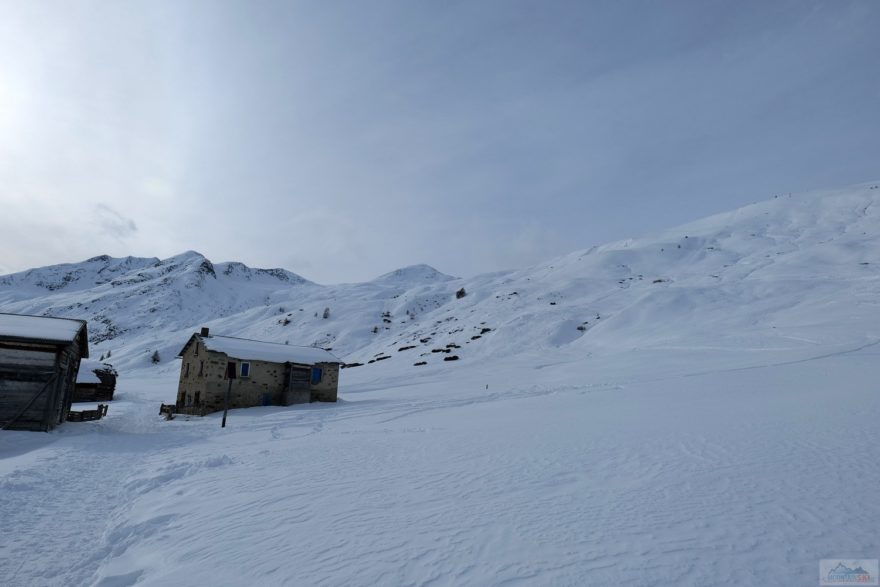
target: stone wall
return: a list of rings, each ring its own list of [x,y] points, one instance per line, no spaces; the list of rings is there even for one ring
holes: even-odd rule
[[[207,383],[209,379],[209,368],[217,366],[222,355],[218,353],[208,353],[196,336],[195,341],[187,347],[181,358],[181,367],[176,404],[178,408],[194,407],[205,402]],[[225,369],[225,358],[224,356],[221,369]]]
[[[312,401],[321,401],[336,402],[338,394],[339,365],[335,363],[321,363],[314,366],[323,368],[323,377],[319,383],[310,386]]]
[[[229,382],[225,377],[227,361],[235,362],[237,378],[232,381],[229,408],[241,408],[268,405],[290,405],[308,397],[308,401],[337,401],[339,366],[333,363],[322,363],[314,366],[324,369],[320,383],[308,387],[309,394],[294,401],[290,393],[286,393],[290,367],[286,364],[253,360],[245,361],[230,359],[223,353],[208,351],[197,335],[183,354],[179,382],[177,405],[180,410],[190,408],[198,412],[207,413],[224,409],[226,392]],[[240,377],[242,361],[251,364],[248,377]]]

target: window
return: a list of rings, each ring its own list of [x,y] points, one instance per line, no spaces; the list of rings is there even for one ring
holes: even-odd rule
[[[244,378],[245,377],[249,377],[250,373],[250,363],[248,362],[243,362],[241,363],[240,364],[240,377]]]
[[[204,361],[200,361],[199,374],[198,372],[199,377],[202,377],[204,374]]]
[[[198,356],[199,346],[198,342],[196,342],[194,346],[194,356]]]
[[[188,377],[189,375],[190,365],[189,363],[185,363],[184,377]]]
[[[313,367],[311,370],[311,385],[315,385],[321,382],[323,373],[323,369],[319,367]]]

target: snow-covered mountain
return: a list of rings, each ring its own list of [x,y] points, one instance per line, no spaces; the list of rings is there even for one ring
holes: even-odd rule
[[[221,334],[329,348],[346,362],[366,364],[380,355],[429,368],[452,368],[446,359],[454,355],[462,361],[483,360],[540,349],[587,354],[596,348],[689,346],[695,338],[717,347],[778,349],[849,342],[846,337],[880,337],[880,280],[880,189],[873,183],[842,190],[781,196],[653,235],[581,250],[533,267],[461,279],[447,276],[426,265],[407,266],[364,283],[321,286],[283,269],[254,269],[235,262],[215,264],[192,250],[168,259],[99,256],[79,263],[51,266],[0,277],[0,311],[87,318],[95,356],[112,352],[116,364],[124,369],[147,366],[151,352],[158,349],[164,361],[171,360],[190,333],[204,325]]]
[[[121,376],[108,416],[100,421],[64,424],[48,434],[0,431],[0,515],[13,532],[0,539],[0,574],[4,585],[528,585],[815,585],[817,561],[842,556],[872,559],[880,551],[877,453],[880,409],[880,187],[869,184],[836,191],[779,197],[653,235],[580,251],[528,268],[458,280],[424,266],[406,267],[365,283],[321,286],[282,270],[258,270],[236,263],[214,264],[192,251],[167,260],[94,258],[85,262],[37,269],[0,278],[0,310],[89,318],[95,358],[110,351]],[[234,409],[221,429],[220,414],[164,421],[157,406],[175,399],[179,364],[172,359],[190,333],[204,324],[217,333],[328,347],[352,365],[341,374],[338,403]],[[164,358],[158,367],[148,361],[153,348]]]
[[[85,317],[89,323],[90,341],[97,349],[118,350],[137,342],[153,346],[167,334],[195,324],[233,315],[263,306],[280,290],[307,290],[316,286],[299,276],[281,269],[252,269],[240,263],[214,264],[198,253],[190,251],[165,260],[129,257],[122,259],[100,256],[78,263],[51,266],[0,277],[4,311]]]

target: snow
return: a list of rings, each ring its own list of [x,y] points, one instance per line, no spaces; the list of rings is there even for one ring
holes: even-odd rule
[[[91,383],[100,384],[101,382],[100,378],[95,374],[95,370],[112,369],[112,366],[99,360],[87,359],[81,360],[79,370],[77,376],[76,383]]]
[[[16,538],[6,540],[0,564],[9,585],[126,584],[153,585],[327,584],[340,585],[504,584],[600,585],[813,584],[818,559],[844,554],[871,556],[880,546],[875,530],[880,504],[872,498],[880,473],[872,464],[878,443],[876,377],[880,357],[875,347],[777,366],[762,352],[749,353],[756,368],[733,368],[724,352],[705,353],[686,368],[671,368],[683,354],[631,352],[541,369],[510,360],[488,370],[472,367],[440,380],[414,381],[404,374],[387,374],[378,382],[348,377],[340,403],[231,411],[226,430],[216,416],[166,422],[155,416],[156,406],[175,385],[174,377],[139,374],[122,381],[106,420],[62,427],[51,434],[10,434],[15,442],[3,443],[0,510]],[[15,455],[18,439],[32,443],[27,452]],[[57,495],[58,485],[76,500]],[[63,459],[64,467],[46,466]]]
[[[415,282],[420,282],[424,281],[433,282],[438,282],[447,281],[455,279],[454,277],[441,273],[431,266],[423,264],[419,264],[398,269],[394,271],[382,275],[373,280],[374,283],[404,283],[410,285]]]
[[[102,380],[100,380],[92,369],[89,369],[81,365],[78,374],[77,372],[76,384],[100,384]]]
[[[210,351],[225,353],[228,357],[245,360],[259,360],[276,363],[290,362],[304,364],[329,363],[340,363],[339,359],[327,351],[319,348],[295,346],[223,336],[212,335],[200,337],[206,348]]]
[[[84,325],[84,321],[48,317],[7,314],[0,313],[0,337],[5,337],[31,339],[59,342],[73,342]]]
[[[56,269],[37,269],[0,279],[0,308],[79,313],[118,332],[97,343],[101,353],[111,349],[120,377],[107,417],[101,421],[62,425],[50,433],[0,432],[0,510],[7,530],[0,538],[0,573],[4,585],[717,585],[814,585],[821,558],[876,558],[880,551],[877,453],[880,409],[880,189],[869,185],[777,198],[661,233],[577,252],[536,266],[496,274],[432,282],[419,278],[330,286],[286,281],[236,265],[235,271],[203,272],[204,257],[188,254],[134,284],[139,268],[115,274],[118,285],[87,283],[96,263],[118,268],[118,260],[85,262],[75,290],[40,287]],[[348,361],[366,364],[341,371],[339,403],[232,410],[223,429],[218,414],[164,421],[157,406],[176,397],[179,362],[149,363],[151,350],[177,350],[199,326],[281,343],[328,341]]]

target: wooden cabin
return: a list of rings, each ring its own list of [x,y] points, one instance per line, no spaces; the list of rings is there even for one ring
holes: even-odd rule
[[[81,358],[88,358],[87,326],[85,321],[70,319],[0,313],[0,429],[48,431],[66,420],[71,403]]]
[[[229,380],[230,364],[235,376],[232,380],[229,407],[234,408],[274,405],[290,405],[315,401],[336,402],[337,398],[340,360],[324,349],[274,343],[224,336],[210,335],[208,328],[202,328],[201,332],[193,334],[178,354],[182,361],[176,407],[177,412],[201,415],[224,409]]]
[[[95,402],[112,401],[118,375],[112,365],[98,361],[86,359],[82,361],[80,367],[76,381],[73,402]]]

